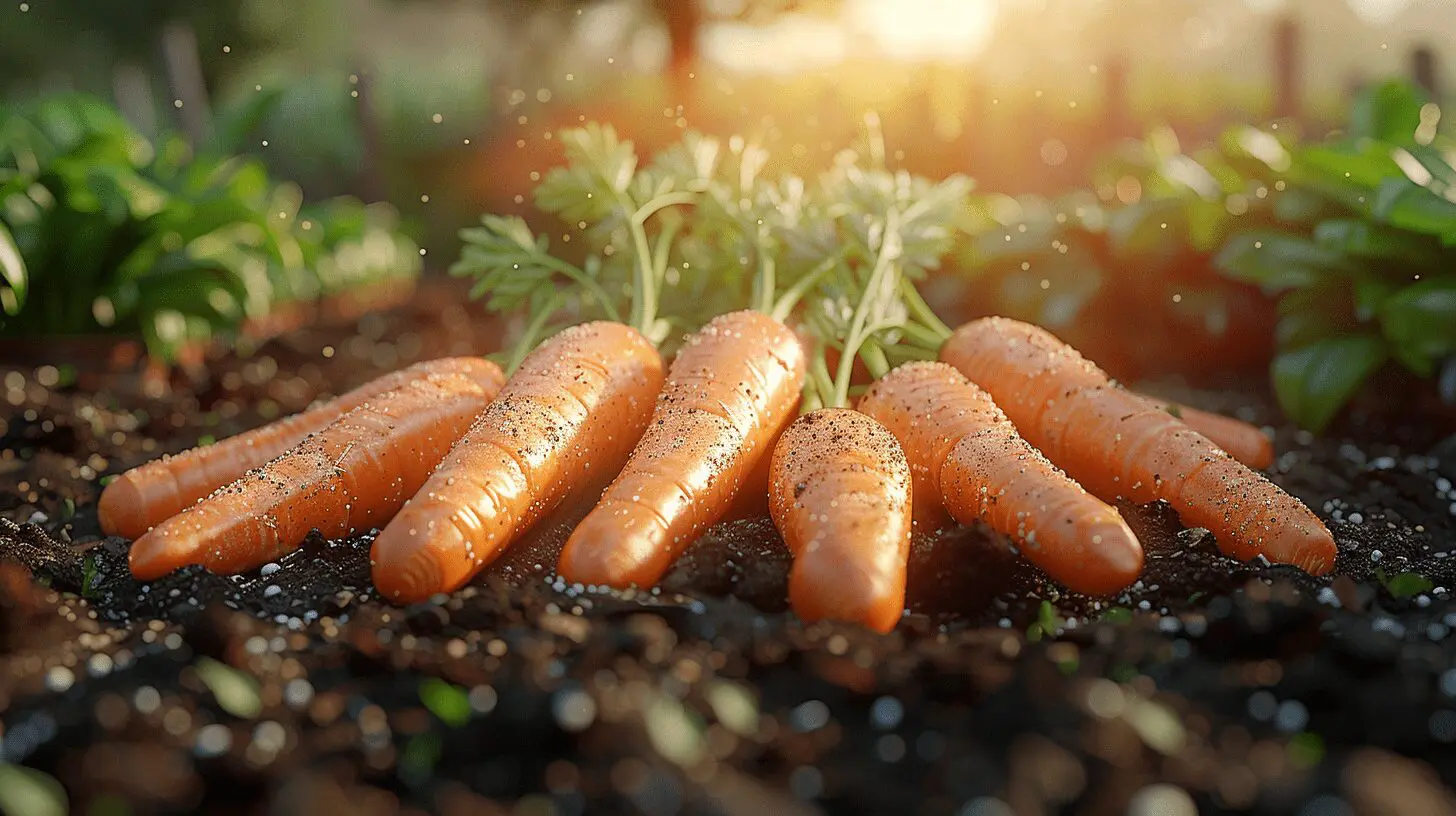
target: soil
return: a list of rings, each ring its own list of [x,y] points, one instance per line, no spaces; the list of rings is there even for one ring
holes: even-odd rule
[[[1167,507],[1124,508],[1150,553],[1144,579],[1115,600],[1062,593],[983,528],[921,531],[913,553],[907,616],[888,637],[838,624],[803,625],[784,610],[788,555],[767,519],[729,521],[702,537],[655,593],[604,593],[563,585],[549,569],[572,518],[549,519],[470,588],[427,604],[395,609],[371,597],[365,538],[309,544],[257,573],[228,579],[192,568],[144,585],[125,570],[126,541],[100,538],[94,508],[99,479],[156,456],[248,428],[421,358],[493,350],[499,338],[455,289],[432,281],[408,306],[343,326],[311,326],[210,364],[206,379],[143,384],[132,371],[90,372],[86,388],[59,362],[4,369],[0,436],[0,813],[39,813],[58,780],[73,812],[90,813],[841,813],[999,814],[1006,813],[1431,813],[1456,811],[1456,471],[1456,443],[1402,405],[1362,411],[1321,439],[1276,424],[1279,458],[1271,476],[1328,520],[1342,548],[1336,577],[1317,579],[1290,569],[1223,559],[1206,533],[1181,529]],[[1195,391],[1168,382],[1140,385],[1197,406],[1274,424],[1278,418],[1259,382],[1243,390]]]

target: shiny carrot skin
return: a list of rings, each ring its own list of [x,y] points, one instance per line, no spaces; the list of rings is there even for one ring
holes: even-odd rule
[[[659,353],[636,330],[615,322],[595,322],[572,327],[554,336],[529,354],[498,395],[411,500],[377,536],[371,552],[373,581],[385,599],[398,603],[416,602],[463,586],[511,542],[595,474],[616,474],[643,433],[664,377]]]
[[[775,447],[771,464],[770,507],[773,520],[793,556],[788,594],[793,611],[806,621],[826,619],[856,622],[882,633],[893,629],[903,614],[911,532],[912,494],[910,467],[898,442],[886,428],[865,414],[847,409],[826,407],[800,417],[788,427]]]
[[[1261,554],[1273,562],[1296,565],[1316,575],[1332,570],[1337,552],[1332,534],[1307,507],[1156,405],[1112,383],[1105,373],[1045,330],[1005,318],[986,318],[962,325],[942,347],[941,357],[991,394],[1024,437],[1092,493],[1107,502],[1122,497],[1141,504],[1166,499],[1186,525],[1209,528],[1226,554],[1245,561]]]
[[[910,464],[917,510],[924,500],[941,501],[955,519],[966,524],[981,520],[1018,543],[1021,554],[1071,590],[1093,595],[1115,594],[1136,580],[1143,566],[1143,548],[1116,510],[1087,492],[1048,461],[1022,437],[988,395],[952,367],[938,362],[911,362],[894,369],[870,387],[857,408],[881,423],[896,436]]]
[[[450,370],[467,363],[460,358],[445,358],[422,362],[378,378],[311,409],[209,445],[195,448],[147,463],[123,473],[103,489],[98,506],[100,524],[104,533],[135,540],[159,523],[182,512],[210,494],[297,445],[305,436],[320,430],[344,414],[375,397],[433,372]]]
[[[420,485],[500,389],[505,377],[493,362],[464,358],[424,374],[355,408],[289,450],[192,507],[154,527],[134,543],[129,557],[132,574],[143,580],[155,579],[187,564],[201,564],[216,573],[233,574],[260,566],[295,549],[314,528],[330,539],[368,530],[386,522]]]
[[[1170,413],[1248,467],[1257,470],[1267,469],[1274,463],[1275,453],[1272,440],[1258,427],[1234,418],[1181,405],[1175,405],[1149,397],[1157,407]]]
[[[603,494],[599,503],[577,526],[562,550],[557,571],[567,581],[584,584],[647,588],[656,585],[683,550],[731,509],[739,492],[760,461],[770,458],[772,440],[795,414],[805,373],[804,355],[795,334],[782,324],[758,311],[740,311],[718,316],[689,338],[672,363],[649,424],[624,468]]]

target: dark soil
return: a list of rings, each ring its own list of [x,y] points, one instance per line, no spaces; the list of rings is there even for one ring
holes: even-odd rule
[[[366,540],[316,541],[256,574],[226,579],[192,568],[148,585],[130,579],[124,540],[100,540],[93,507],[101,478],[161,454],[250,427],[419,358],[492,349],[496,340],[453,289],[429,289],[408,308],[342,328],[313,327],[214,363],[207,381],[142,385],[134,373],[75,372],[34,361],[4,369],[0,430],[0,636],[0,813],[31,813],[55,793],[35,770],[60,781],[75,812],[90,813],[863,813],[987,814],[1056,812],[1174,814],[1231,810],[1315,815],[1456,811],[1456,494],[1456,447],[1399,410],[1353,417],[1324,439],[1281,428],[1275,479],[1329,520],[1343,551],[1335,579],[1220,557],[1208,535],[1182,530],[1166,508],[1125,508],[1150,553],[1145,578],[1123,597],[1100,601],[1061,593],[984,530],[960,528],[920,535],[913,554],[909,613],[888,637],[841,625],[802,625],[784,610],[788,556],[767,519],[727,522],[703,537],[654,594],[601,594],[563,585],[549,569],[571,518],[550,519],[470,588],[437,602],[396,610],[370,597]],[[1198,406],[1274,421],[1268,399],[1254,382],[1247,392],[1162,391]]]

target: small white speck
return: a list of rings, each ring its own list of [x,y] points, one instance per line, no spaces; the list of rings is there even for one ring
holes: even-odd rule
[[[74,673],[69,669],[63,666],[58,666],[47,672],[45,683],[48,690],[57,693],[64,692],[71,688],[75,681]]]

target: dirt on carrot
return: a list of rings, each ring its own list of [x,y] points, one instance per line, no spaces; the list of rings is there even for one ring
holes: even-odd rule
[[[1273,442],[1262,430],[1250,424],[1228,416],[1174,404],[1157,402],[1158,407],[1163,409],[1231,455],[1235,459],[1253,470],[1265,470],[1273,464],[1274,458]]]
[[[989,393],[1024,437],[1091,492],[1108,503],[1123,498],[1142,504],[1166,499],[1188,526],[1209,529],[1226,552],[1245,561],[1260,555],[1322,575],[1333,568],[1337,552],[1332,534],[1306,506],[1236,460],[1173,416],[1111,382],[1099,368],[1043,329],[1006,318],[986,318],[961,326],[943,346],[940,357]]]
[[[147,531],[298,444],[308,435],[324,428],[344,414],[378,396],[434,372],[452,370],[466,363],[460,360],[446,358],[419,363],[385,375],[318,406],[237,435],[149,462],[122,474],[103,490],[99,501],[100,524],[106,533],[132,539],[140,538]]]
[[[789,599],[794,612],[805,621],[834,620],[857,622],[881,632],[894,628],[904,611],[907,561],[912,530],[911,472],[903,451],[893,435],[871,417],[848,408],[825,408],[804,415],[788,426],[775,448],[771,465],[770,514],[794,558],[789,580]]]
[[[491,403],[415,495],[374,540],[372,552],[374,582],[381,592],[396,603],[408,603],[459,588],[501,553],[512,540],[573,494],[595,485],[599,487],[618,472],[642,434],[663,380],[662,360],[655,349],[637,331],[617,322],[593,322],[565,329],[530,353]]]
[[[162,522],[136,541],[130,552],[131,569],[141,579],[152,579],[189,564],[202,564],[223,575],[254,569],[297,547],[312,529],[334,539],[370,529],[386,522],[413,493],[500,389],[504,377],[496,364],[477,358],[460,358],[439,362],[423,374],[356,407],[273,460],[178,515]]]
[[[965,525],[983,521],[1018,544],[1021,554],[1071,589],[1092,595],[1111,595],[1126,588],[1141,574],[1144,557],[1142,547],[1115,509],[1087,493],[1024,440],[988,395],[947,364],[914,361],[892,371],[875,383],[860,402],[858,409],[881,422],[899,439],[915,475],[914,490],[943,501],[951,516]]]
[[[686,547],[733,507],[745,482],[771,454],[770,444],[796,412],[805,372],[804,354],[795,335],[778,321],[755,311],[739,311],[717,317],[689,338],[672,363],[652,417],[626,465],[566,542],[557,570],[566,581],[589,585],[652,588]],[[765,487],[748,482],[748,489]]]

